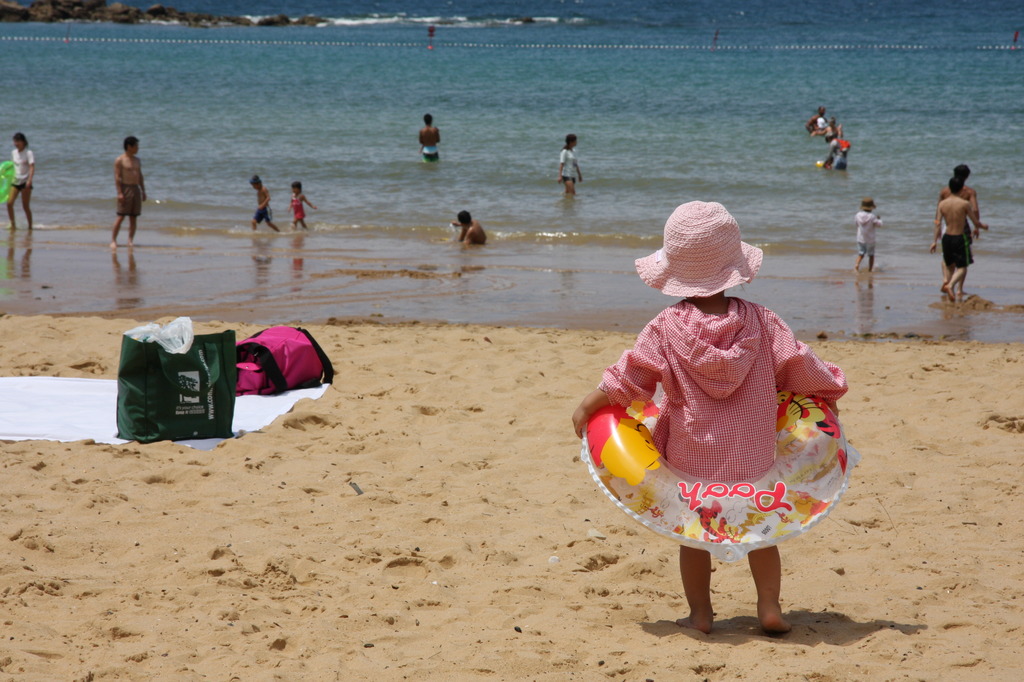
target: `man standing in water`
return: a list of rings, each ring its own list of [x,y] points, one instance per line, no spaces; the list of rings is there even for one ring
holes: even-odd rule
[[[439,129],[433,126],[433,119],[431,114],[427,113],[423,118],[425,125],[419,132],[419,139],[423,161],[432,163],[439,161],[439,154],[437,146],[441,140]]]
[[[934,225],[934,238],[929,251],[934,254],[941,234],[944,282],[941,289],[951,302],[963,299],[963,282],[966,276],[968,266],[973,262],[967,222],[968,218],[975,224],[975,230],[988,229],[986,225],[980,222],[977,213],[969,201],[959,196],[963,186],[963,180],[955,176],[948,181],[950,196],[938,203]],[[944,279],[948,268],[950,274],[948,282]],[[942,224],[945,220],[945,233],[942,235]]]
[[[811,116],[809,120],[805,123],[805,128],[811,136],[815,136],[824,135],[827,127],[827,122],[825,118],[826,109],[824,106],[820,106],[816,114]]]
[[[117,217],[113,226],[110,248],[116,250],[118,233],[125,217],[129,218],[128,248],[132,248],[137,225],[137,218],[141,213],[141,206],[146,197],[140,159],[136,156],[140,144],[136,137],[130,136],[124,139],[124,153],[117,158],[114,165],[115,184],[117,191]]]

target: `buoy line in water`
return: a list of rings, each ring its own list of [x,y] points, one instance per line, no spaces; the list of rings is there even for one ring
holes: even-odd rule
[[[390,42],[358,41],[269,40],[138,38],[108,37],[10,36],[0,36],[0,41],[26,42],[105,43],[237,45],[340,47],[420,48],[517,49],[608,50],[727,51],[811,51],[858,50],[894,50],[903,51],[951,49],[946,46],[933,46],[906,44],[823,45],[705,45],[683,44],[674,45],[612,44],[575,44],[448,42],[425,43],[420,41]],[[980,45],[972,48],[956,47],[952,49],[1001,50],[1016,51],[1017,45]]]

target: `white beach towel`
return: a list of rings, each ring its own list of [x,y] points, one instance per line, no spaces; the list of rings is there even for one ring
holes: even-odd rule
[[[114,444],[130,442],[117,437],[116,413],[117,393],[117,380],[46,377],[0,377],[0,440],[52,440],[65,442],[91,439],[97,442]],[[233,431],[237,437],[268,425],[281,415],[290,411],[296,402],[303,398],[318,399],[326,392],[327,384],[316,388],[296,390],[269,396],[247,395],[237,397],[233,422]],[[175,441],[188,446],[204,450],[213,449],[223,438]]]

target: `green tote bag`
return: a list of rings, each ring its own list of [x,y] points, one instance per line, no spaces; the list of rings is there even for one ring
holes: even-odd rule
[[[147,443],[159,440],[171,440],[233,437],[232,429],[237,375],[235,333],[231,330],[215,334],[195,335],[190,351],[180,354],[168,353],[156,342],[141,342],[123,335],[118,376],[117,421],[119,438]]]

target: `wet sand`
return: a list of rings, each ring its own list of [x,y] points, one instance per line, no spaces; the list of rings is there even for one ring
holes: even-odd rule
[[[109,251],[104,230],[44,230],[8,234],[6,256],[0,276],[0,311],[16,314],[78,314],[145,319],[185,315],[197,320],[229,319],[260,324],[319,323],[334,319],[375,319],[637,331],[670,300],[644,286],[630,267],[636,250],[493,242],[482,249],[463,250],[447,242],[296,233],[278,235],[195,231],[187,236],[140,229],[137,247]],[[854,275],[848,254],[769,255],[757,280],[730,293],[764,304],[780,314],[801,338],[898,338],[910,336],[985,341],[1024,340],[1024,296],[1019,279],[983,268],[971,269],[966,290],[974,295],[963,305],[946,304],[938,290],[938,260],[890,258],[877,273]]]

